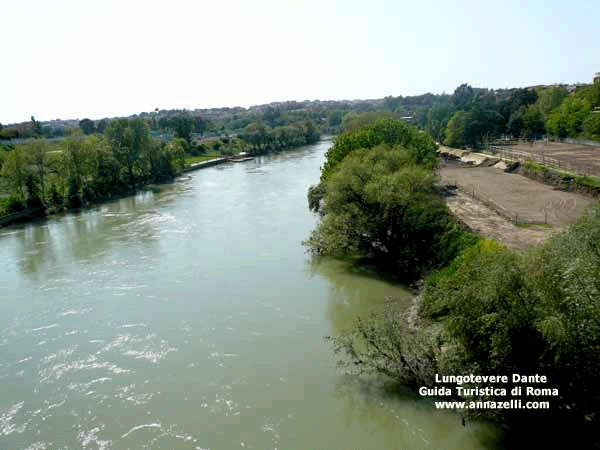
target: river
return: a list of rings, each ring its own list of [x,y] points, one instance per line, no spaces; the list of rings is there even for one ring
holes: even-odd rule
[[[314,269],[302,245],[318,218],[307,209],[306,188],[317,182],[330,141],[242,163],[230,163],[197,171],[160,189],[45,221],[0,230],[0,448],[5,449],[291,449],[489,449],[498,435],[493,427],[471,424],[463,427],[457,414],[435,410],[429,398],[383,396],[375,383],[360,382],[337,373],[333,351],[324,336],[342,332],[357,314],[365,314],[389,298],[408,301],[411,292],[384,280],[350,272],[338,263],[326,263]]]

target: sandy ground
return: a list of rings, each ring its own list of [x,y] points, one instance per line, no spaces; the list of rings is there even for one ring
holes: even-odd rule
[[[552,187],[529,179],[519,174],[510,174],[493,167],[457,167],[448,165],[442,167],[440,173],[444,184],[456,184],[459,188],[457,195],[448,197],[448,205],[458,218],[468,225],[471,229],[514,248],[521,248],[543,242],[553,233],[575,222],[585,208],[597,200],[579,194],[560,191]],[[551,226],[515,226],[514,221],[521,224],[546,223]]]
[[[600,146],[539,141],[534,143],[528,144],[511,145],[506,147],[508,151],[512,150],[522,152],[530,153],[538,157],[532,158],[550,165],[559,167],[564,170],[576,172],[583,175],[589,175],[600,176]]]

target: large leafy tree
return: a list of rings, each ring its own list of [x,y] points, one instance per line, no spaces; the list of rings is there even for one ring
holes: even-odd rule
[[[445,144],[451,147],[461,147],[469,143],[469,138],[467,134],[468,126],[472,119],[471,114],[465,111],[457,111],[452,116],[448,123],[445,133]]]
[[[93,121],[87,118],[85,118],[79,122],[79,126],[83,132],[84,134],[89,135],[95,132],[97,130]]]
[[[112,146],[113,152],[117,161],[125,168],[129,184],[134,187],[136,183],[136,170],[140,164],[140,157],[144,152],[149,144],[149,134],[147,124],[140,118],[129,121],[125,119],[119,119],[110,123],[106,130],[106,134]]]
[[[435,166],[437,145],[430,135],[421,131],[414,126],[409,125],[399,119],[377,119],[374,123],[343,134],[337,137],[333,146],[328,150],[320,181],[325,182],[334,172],[343,159],[357,149],[372,148],[380,144],[399,145],[406,149],[416,163],[431,167]]]
[[[567,137],[577,137],[583,130],[583,121],[587,118],[591,111],[591,106],[585,99],[575,96],[571,96],[564,99],[560,106],[550,114],[546,122],[546,126],[551,133],[562,138]]]
[[[594,112],[589,115],[582,124],[585,136],[590,139],[600,141],[600,112]]]
[[[416,162],[413,153],[398,145],[381,144],[371,149],[356,150],[341,162],[325,184],[323,219],[308,241],[314,253],[338,257],[348,257],[375,261],[383,267],[409,280],[418,274],[451,258],[456,250],[451,243],[458,231],[443,200],[438,196],[433,171],[424,165]]]
[[[568,91],[564,87],[558,86],[552,86],[552,87],[540,90],[538,93],[538,98],[535,103],[535,106],[539,109],[546,119],[552,111],[560,106],[562,102],[568,95]]]

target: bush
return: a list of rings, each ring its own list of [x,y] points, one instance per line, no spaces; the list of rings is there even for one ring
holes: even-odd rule
[[[9,214],[22,211],[26,208],[26,203],[23,198],[15,194],[13,194],[4,198],[2,204],[0,204],[0,209],[4,209],[4,214]]]
[[[600,401],[600,205],[595,205],[578,223],[543,246],[520,253],[506,249],[491,248],[486,251],[469,250],[457,261],[458,266],[447,269],[446,275],[428,283],[424,295],[423,314],[444,326],[448,334],[444,345],[453,350],[440,359],[440,370],[452,373],[500,374],[538,374],[547,376],[548,382],[543,388],[557,388],[559,396],[549,398],[552,410],[546,413],[545,420],[564,421],[581,433],[593,433],[598,422],[597,408]],[[503,418],[512,423],[528,413],[516,410],[505,412]]]
[[[415,163],[431,167],[435,166],[437,145],[430,135],[421,131],[414,126],[409,125],[400,120],[388,119],[379,119],[374,124],[365,126],[349,133],[345,133],[337,137],[333,146],[327,151],[325,163],[322,170],[321,181],[325,181],[335,172],[336,168],[346,156],[358,149],[372,148],[381,144],[398,145],[406,149]]]
[[[398,146],[380,145],[375,148],[355,151],[344,160],[325,185],[324,217],[308,241],[313,253],[359,260],[368,260],[410,281],[424,272],[448,263],[455,257],[458,250],[457,241],[462,235],[462,231],[451,215],[442,198],[438,195],[435,178],[431,170],[415,163],[411,152]],[[316,206],[318,190],[311,189],[311,202]]]

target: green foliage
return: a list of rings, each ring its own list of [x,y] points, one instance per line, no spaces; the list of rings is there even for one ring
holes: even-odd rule
[[[452,102],[456,110],[467,110],[471,107],[473,100],[475,96],[475,91],[472,87],[467,84],[462,84],[461,86],[457,87],[452,96]]]
[[[527,139],[535,139],[539,138],[545,134],[545,129],[544,116],[540,110],[531,105],[528,106],[523,115],[523,133]]]
[[[586,86],[577,91],[575,96],[582,99],[586,102],[592,107],[600,107],[600,79],[596,79],[592,85]]]
[[[8,182],[11,194],[31,207],[46,206],[59,210],[64,206],[76,207],[96,201],[131,192],[131,188],[143,184],[169,181],[182,172],[184,165],[183,139],[176,139],[168,144],[150,137],[145,122],[141,119],[131,120],[120,119],[112,122],[107,129],[107,137],[95,134],[85,137],[78,128],[69,137],[58,144],[53,144],[41,139],[30,140],[7,153],[1,172]]]
[[[356,130],[367,125],[372,125],[380,119],[389,119],[393,118],[393,114],[388,111],[371,111],[369,112],[364,112],[362,113],[354,112],[346,114],[343,118],[343,127],[344,131],[351,132]]]
[[[600,141],[600,112],[596,112],[588,115],[588,116],[583,122],[582,126],[585,137],[594,140]]]
[[[18,196],[14,194],[9,195],[11,196],[5,197],[0,197],[0,215],[5,215],[21,211],[26,208],[26,204],[23,198]]]
[[[11,192],[21,198],[25,198],[25,194],[23,188],[28,167],[27,155],[20,146],[12,151],[7,155],[2,167],[0,174],[8,179],[11,186]]]
[[[308,193],[307,195],[308,199],[309,209],[314,212],[318,212],[320,208],[321,199],[324,197],[325,193],[324,183],[320,183],[309,187]]]
[[[443,105],[437,105],[428,110],[427,115],[427,119],[426,130],[438,141],[443,142],[446,138],[446,130],[448,123],[452,116],[453,112],[451,105],[447,104]]]
[[[552,134],[561,138],[568,137],[577,137],[583,130],[583,121],[587,118],[591,111],[590,105],[586,100],[572,96],[568,96],[562,103],[559,108],[550,113],[546,122],[546,126]]]
[[[84,134],[88,135],[93,134],[96,130],[95,126],[93,121],[87,118],[85,118],[79,122],[79,126],[82,130]]]
[[[481,244],[468,251],[441,277],[427,284],[424,294],[423,312],[426,317],[444,325],[448,333],[444,345],[453,350],[446,363],[444,357],[440,359],[440,371],[451,370],[455,373],[500,374],[542,374],[548,377],[547,387],[558,389],[559,397],[551,397],[553,414],[567,420],[584,431],[591,431],[597,424],[597,406],[600,399],[600,204],[596,204],[572,227],[543,246],[520,253],[492,246],[484,251]]]
[[[467,138],[466,134],[467,126],[471,118],[470,112],[462,111],[457,111],[452,116],[445,132],[445,144],[451,147],[459,148],[467,145]]]
[[[400,145],[408,152],[414,162],[432,168],[436,163],[436,155],[437,145],[429,134],[421,132],[417,128],[399,120],[387,119],[379,119],[374,124],[365,126],[352,132],[345,133],[337,137],[333,146],[328,150],[320,181],[325,182],[335,171],[337,167],[345,157],[355,150],[372,148],[381,144]]]
[[[176,137],[184,140],[189,143],[191,142],[191,134],[193,130],[194,125],[194,121],[192,117],[188,114],[184,114],[173,117],[171,121],[171,127],[174,129]]]
[[[552,87],[540,90],[538,93],[538,99],[534,105],[543,115],[546,119],[552,111],[560,106],[564,99],[568,97],[568,91],[564,87],[556,86],[552,86]]]
[[[3,144],[0,144],[0,170],[10,150],[8,147]]]
[[[336,110],[338,111],[332,111],[329,116],[328,122],[330,127],[339,127],[342,123],[343,114],[342,111]]]
[[[253,122],[247,125],[239,137],[243,140],[244,144],[248,152],[255,155],[266,154],[272,152],[276,152],[317,142],[320,137],[318,130],[312,122],[308,121],[295,123],[294,125],[281,126],[270,129],[261,122]]]
[[[383,144],[374,148],[355,151],[343,161],[325,185],[324,218],[308,241],[313,253],[373,261],[410,281],[420,273],[445,263],[454,258],[457,248],[454,242],[461,232],[453,220],[445,204],[438,194],[432,170],[415,162],[414,153],[401,147]]]
[[[343,355],[337,365],[351,372],[382,374],[392,379],[399,384],[416,388],[423,386],[430,386],[434,384],[436,373],[439,373],[439,368],[435,343],[437,339],[436,332],[432,329],[411,330],[408,326],[405,313],[400,315],[395,311],[386,311],[381,321],[374,317],[370,322],[364,322],[359,319],[356,328],[347,335],[328,338],[333,342],[334,353]]]

